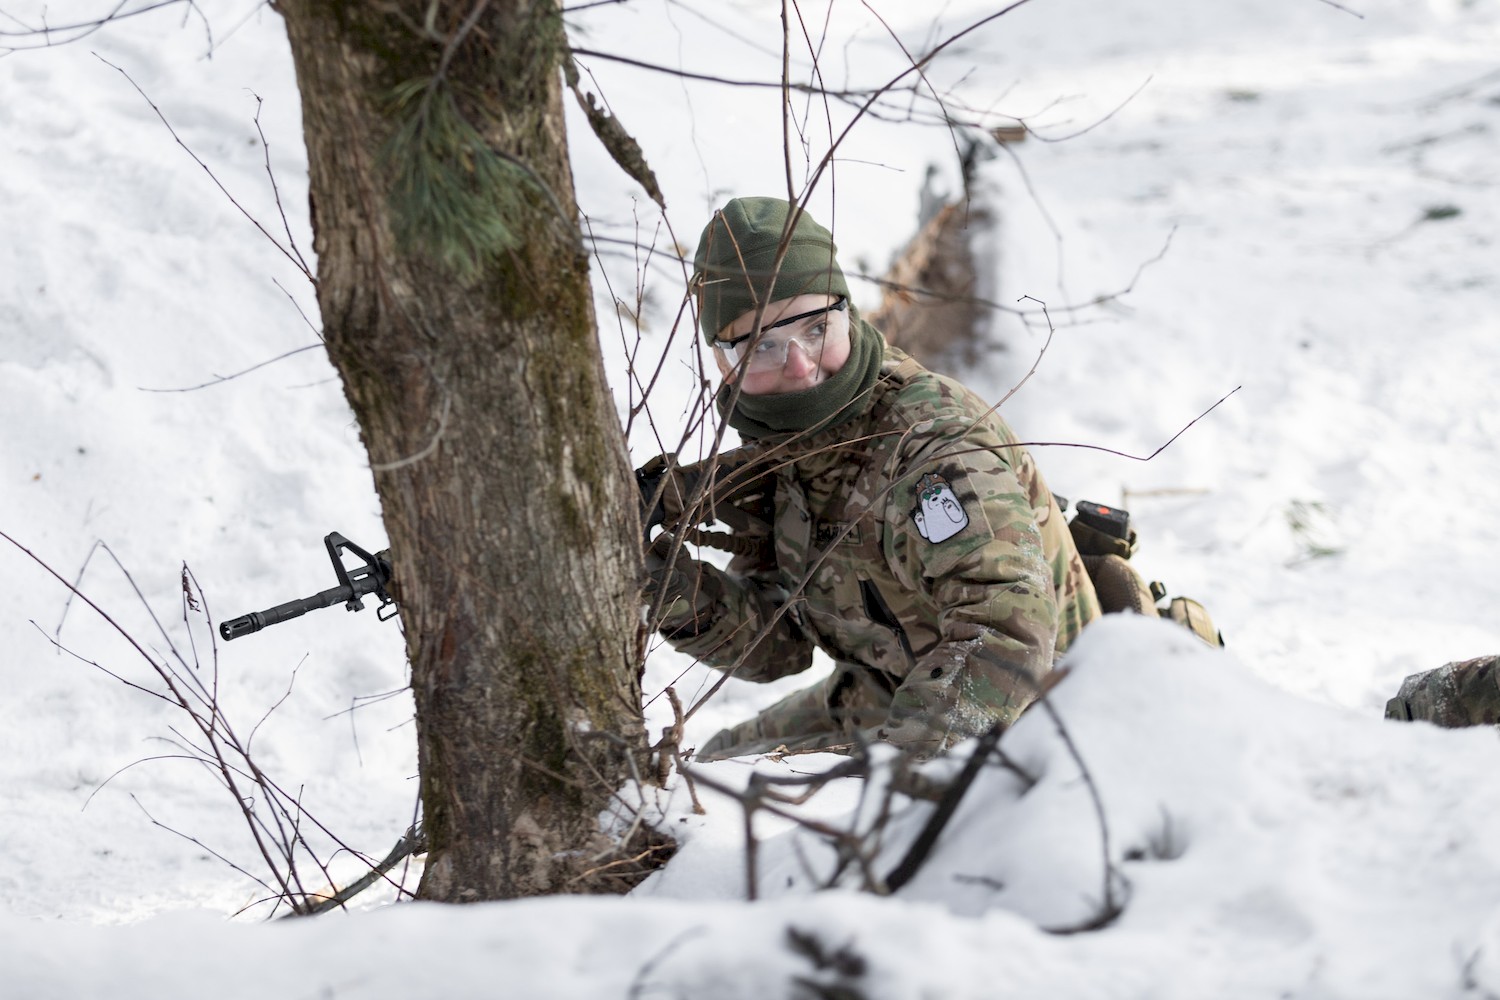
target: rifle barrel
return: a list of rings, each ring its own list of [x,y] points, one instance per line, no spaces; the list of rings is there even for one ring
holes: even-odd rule
[[[345,586],[341,585],[321,592],[310,597],[291,601],[257,613],[252,613],[221,623],[219,629],[222,638],[227,641],[256,632],[266,627],[301,616],[311,611],[325,608],[337,603],[346,602],[363,593],[368,593],[375,588],[362,589],[358,586]]]

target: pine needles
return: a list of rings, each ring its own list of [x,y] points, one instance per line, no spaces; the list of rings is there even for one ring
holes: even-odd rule
[[[404,248],[421,251],[465,280],[475,279],[485,262],[520,245],[525,236],[527,216],[531,214],[528,194],[551,197],[543,184],[526,165],[496,150],[463,114],[448,82],[441,76],[410,80],[397,87],[392,97],[392,111],[399,124],[382,152],[391,180],[389,200],[397,240]]]

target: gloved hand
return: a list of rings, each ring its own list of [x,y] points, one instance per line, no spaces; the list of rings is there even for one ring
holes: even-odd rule
[[[651,529],[662,524],[666,515],[663,502],[663,480],[667,475],[668,456],[662,454],[650,460],[635,471],[641,502],[641,522],[649,541]],[[666,490],[670,490],[669,483]]]
[[[643,598],[648,608],[654,608],[660,600],[659,629],[670,637],[697,635],[709,626],[720,590],[717,571],[689,555],[685,546],[677,545],[675,536],[662,531],[648,547],[645,554],[647,580],[643,588]],[[677,548],[676,559],[671,558],[673,548]]]
[[[687,471],[666,453],[651,459],[635,471],[641,502],[641,520],[648,539],[653,528],[662,525],[672,528],[683,520],[684,506],[697,483],[697,473]]]

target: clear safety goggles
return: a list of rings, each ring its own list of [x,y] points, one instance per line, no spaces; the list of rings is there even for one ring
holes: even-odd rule
[[[832,305],[791,316],[763,326],[759,334],[751,333],[732,340],[715,340],[714,345],[731,365],[749,372],[778,371],[785,366],[791,343],[796,342],[810,358],[817,359],[821,356],[831,323],[831,314],[847,310],[847,299],[841,295]]]

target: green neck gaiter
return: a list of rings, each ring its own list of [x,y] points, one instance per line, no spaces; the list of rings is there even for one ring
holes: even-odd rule
[[[759,395],[740,394],[733,413],[725,412],[735,386],[725,383],[717,393],[716,402],[720,415],[746,439],[758,439],[796,432],[812,432],[834,427],[865,412],[885,354],[885,343],[881,333],[861,319],[852,316],[850,355],[843,367],[829,379],[811,388],[794,392]]]

